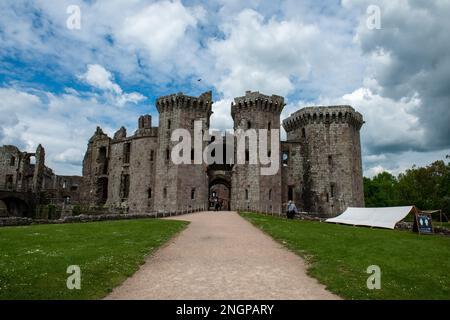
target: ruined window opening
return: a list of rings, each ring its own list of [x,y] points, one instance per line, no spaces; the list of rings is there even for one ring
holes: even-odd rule
[[[326,193],[326,202],[329,202],[329,193]]]
[[[167,127],[170,131],[171,127],[171,120],[169,119],[167,123]]]
[[[251,121],[247,121],[247,129],[251,129],[251,125],[252,127]]]
[[[13,185],[13,175],[6,175],[5,185],[7,189],[12,189]]]
[[[167,189],[166,186],[163,190],[163,196],[165,200],[167,197]]]
[[[289,151],[284,151],[282,154],[282,162],[283,166],[288,166],[289,162]]]
[[[152,188],[149,188],[148,191],[148,199],[151,199],[152,197]]]
[[[335,185],[332,183],[330,186],[331,199],[332,198],[336,197],[335,196]]]
[[[248,200],[249,198],[249,194],[248,189],[245,189],[245,200]]]
[[[98,149],[98,156],[99,170],[100,174],[107,174],[108,167],[107,156],[107,151],[106,147],[103,146]]]
[[[106,178],[101,178],[98,180],[99,194],[101,195],[100,202],[102,204],[106,203],[108,196],[108,179]]]
[[[306,132],[305,128],[302,128],[302,138],[306,138]]]
[[[124,155],[123,159],[123,163],[126,164],[130,163],[131,146],[131,143],[125,143],[123,149],[124,147],[123,151]]]
[[[328,165],[331,166],[333,165],[333,158],[330,154],[328,157]]]
[[[150,161],[152,161],[153,163],[154,159],[154,150],[151,150],[150,157]]]
[[[15,166],[16,159],[13,155],[13,157],[11,157],[10,162],[10,166]]]
[[[170,159],[170,150],[168,149],[166,149],[166,160],[169,161]]]
[[[269,192],[269,201],[273,200],[272,199],[272,189],[270,189]]]
[[[127,174],[123,174],[122,177],[122,181],[121,186],[122,190],[121,191],[122,197],[123,199],[127,199],[129,195],[130,180],[130,176]]]
[[[191,191],[191,200],[195,200],[195,193],[196,189],[194,187]]]
[[[293,196],[294,191],[293,193],[293,188],[294,187],[290,186],[288,188],[288,201],[293,201],[293,199],[294,201]]]
[[[65,189],[67,188],[67,180],[66,182],[64,179],[62,188]]]
[[[250,160],[249,150],[246,150],[245,153],[245,160],[247,164]]]
[[[70,191],[74,192],[78,190],[78,186],[71,186],[70,189]]]
[[[194,161],[195,157],[194,149],[191,149],[191,161]]]
[[[268,131],[272,130],[271,129],[271,122],[268,122]]]
[[[268,154],[269,159],[271,156],[271,151],[269,149]]]

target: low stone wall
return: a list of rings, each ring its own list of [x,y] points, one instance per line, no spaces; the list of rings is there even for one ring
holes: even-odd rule
[[[0,227],[13,226],[24,226],[29,225],[33,223],[33,219],[29,218],[13,217],[7,217],[3,218],[0,218]]]
[[[0,218],[0,227],[15,226],[21,226],[43,224],[54,224],[77,223],[83,223],[104,221],[123,220],[139,219],[160,218],[183,215],[191,213],[200,212],[197,210],[193,211],[173,212],[164,213],[160,213],[132,214],[111,214],[91,215],[87,215],[67,216],[60,219],[55,220],[41,219],[35,219],[18,217],[14,217]]]
[[[327,218],[322,215],[318,215],[304,212],[303,212],[296,214],[293,218],[297,220],[302,220],[317,221],[322,222],[326,220]],[[250,212],[264,215],[282,217],[286,217],[286,213],[280,213],[262,212],[248,211],[242,210],[239,212]]]

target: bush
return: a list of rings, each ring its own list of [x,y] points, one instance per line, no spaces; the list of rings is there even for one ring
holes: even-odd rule
[[[82,209],[80,205],[77,205],[73,206],[72,212],[72,216],[78,216],[82,214]]]

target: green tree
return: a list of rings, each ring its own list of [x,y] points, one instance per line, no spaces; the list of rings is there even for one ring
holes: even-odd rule
[[[364,183],[365,201],[367,207],[381,207],[394,206],[399,205],[399,199],[397,187],[398,183],[397,179],[391,174],[387,172],[382,172],[377,175],[371,179],[367,178],[364,178]]]
[[[398,176],[398,178],[387,172],[383,172],[372,178],[364,178],[364,188],[366,207],[380,207],[402,205],[415,205],[420,209],[426,210],[441,209],[448,215],[450,212],[450,162],[440,161],[436,161],[425,167],[418,167],[414,166]],[[450,159],[450,155],[445,158]]]

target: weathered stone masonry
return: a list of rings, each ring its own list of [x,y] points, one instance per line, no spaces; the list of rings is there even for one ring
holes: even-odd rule
[[[360,129],[363,124],[362,115],[349,106],[311,107],[299,110],[282,122],[287,134],[287,141],[282,142],[280,148],[280,170],[273,176],[260,176],[260,165],[243,164],[239,165],[198,165],[192,164],[174,165],[169,158],[173,144],[170,138],[173,130],[183,128],[193,133],[195,120],[203,120],[203,131],[208,132],[212,103],[211,93],[207,92],[198,97],[187,96],[181,93],[158,98],[156,104],[159,115],[159,127],[152,127],[152,118],[148,114],[139,118],[137,131],[129,137],[125,128],[119,129],[111,139],[99,127],[89,142],[83,165],[83,185],[81,198],[87,203],[93,205],[103,205],[135,213],[149,213],[187,211],[206,209],[209,205],[212,191],[219,189],[227,208],[234,210],[245,209],[277,213],[284,212],[287,200],[293,200],[301,209],[325,215],[337,215],[350,206],[364,206],[361,160]],[[245,96],[236,98],[231,108],[235,129],[280,129],[280,115],[285,105],[283,97],[264,95],[258,92],[247,92]]]
[[[45,165],[45,150],[40,144],[34,153],[24,152],[20,151],[16,146],[7,145],[0,147],[0,217],[12,216],[21,217],[34,217],[36,206],[49,204],[64,207],[72,203],[76,203],[80,202],[80,186],[82,182],[82,177],[76,176],[62,176],[54,174],[52,170]]]

